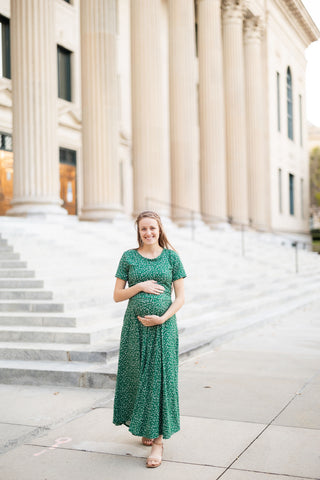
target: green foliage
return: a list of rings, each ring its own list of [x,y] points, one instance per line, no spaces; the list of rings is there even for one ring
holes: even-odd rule
[[[320,206],[320,147],[316,147],[311,151],[310,158],[310,202],[311,206]]]

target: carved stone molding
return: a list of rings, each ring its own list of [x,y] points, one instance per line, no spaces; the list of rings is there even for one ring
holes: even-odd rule
[[[263,35],[264,30],[265,26],[263,21],[261,17],[252,15],[248,16],[244,19],[244,37],[245,41],[260,41]]]
[[[224,22],[225,21],[232,21],[237,20],[239,21],[243,19],[244,7],[244,0],[222,0],[222,6],[221,4],[223,15]]]

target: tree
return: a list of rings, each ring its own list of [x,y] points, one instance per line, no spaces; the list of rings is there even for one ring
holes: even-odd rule
[[[314,147],[311,152],[310,157],[310,203],[312,207],[320,207],[320,147]]]

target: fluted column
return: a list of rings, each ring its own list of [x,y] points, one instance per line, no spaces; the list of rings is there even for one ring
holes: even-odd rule
[[[248,223],[248,217],[247,166],[246,155],[246,120],[245,97],[244,64],[243,41],[243,0],[223,0],[222,4],[223,12],[223,35],[224,69],[225,98],[226,114],[226,145],[227,167],[228,203],[228,214],[233,222]]]
[[[225,135],[225,122],[223,76],[222,40],[221,23],[221,0],[200,0],[198,4],[198,43],[199,65],[199,92],[200,126],[200,160],[201,182],[201,208],[204,220],[210,223],[225,219],[227,215],[227,201]]]
[[[113,220],[122,210],[120,203],[120,169],[118,155],[118,134],[119,130],[117,80],[116,37],[116,0],[81,0],[80,7],[81,29],[81,69],[82,91],[82,138],[83,142],[84,202],[80,218],[84,220]]]
[[[245,74],[246,84],[246,108],[247,130],[247,148],[248,170],[248,178],[249,216],[250,222],[255,228],[264,229],[267,227],[267,208],[266,187],[267,175],[264,136],[264,130],[265,126],[264,117],[264,112],[262,100],[264,96],[262,87],[263,83],[261,59],[262,57],[261,46],[262,24],[258,17],[245,18],[244,27]]]
[[[7,215],[25,215],[67,214],[66,210],[61,207],[59,177],[59,166],[57,136],[57,55],[55,39],[54,4],[53,0],[11,0],[11,19],[10,23],[11,37],[12,82],[13,100],[13,131],[14,171],[12,208],[7,211]]]
[[[164,82],[165,82],[162,47],[163,33],[161,29],[161,21],[163,14],[164,3],[160,0],[131,0],[131,33],[132,97],[132,138],[133,160],[134,196],[134,208],[135,214],[150,205],[163,213],[169,213],[169,207],[166,202],[170,202],[170,178],[168,132],[168,122],[165,116],[167,112],[168,105],[165,96]],[[146,202],[146,198],[155,198],[156,202]]]
[[[174,206],[172,212],[173,219],[180,224],[190,221],[190,212],[178,207],[199,211],[200,207],[199,184],[199,160],[197,140],[197,97],[195,67],[195,19],[194,0],[169,0],[169,55],[170,119],[170,148],[171,170],[171,195]]]

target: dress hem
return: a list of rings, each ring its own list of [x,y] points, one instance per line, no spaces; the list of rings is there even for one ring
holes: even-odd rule
[[[144,433],[138,432],[140,433],[135,433],[130,430],[130,425],[127,425],[124,420],[123,422],[118,422],[120,423],[113,422],[114,425],[118,426],[125,425],[134,436],[138,436],[152,439],[157,438],[161,435],[163,435],[163,439],[169,439],[171,436],[181,430],[179,428],[168,435],[169,434],[166,435],[162,433],[147,435]]]

